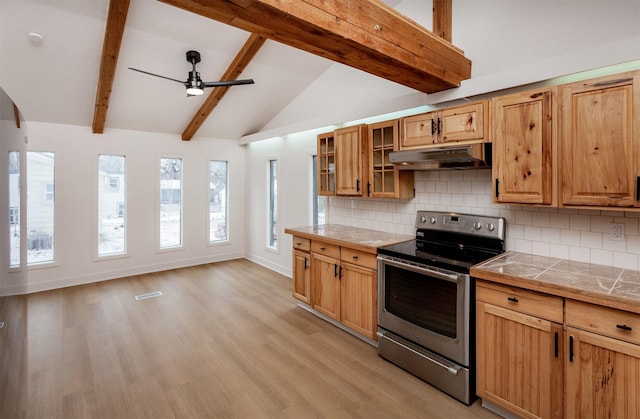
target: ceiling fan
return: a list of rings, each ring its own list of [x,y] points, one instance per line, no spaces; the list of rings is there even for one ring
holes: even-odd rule
[[[201,61],[200,52],[191,50],[186,52],[186,61],[192,64],[192,69],[189,73],[187,81],[183,81],[156,74],[134,68],[129,67],[129,69],[135,71],[149,75],[174,81],[183,84],[186,88],[187,92],[187,96],[198,96],[204,94],[204,88],[211,87],[221,87],[248,84],[254,84],[254,79],[245,79],[210,82],[204,82],[201,80],[199,72],[196,71],[196,64]]]

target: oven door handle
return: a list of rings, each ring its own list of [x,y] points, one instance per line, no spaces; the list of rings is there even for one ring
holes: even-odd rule
[[[382,261],[387,264],[425,274],[433,277],[451,282],[457,283],[463,274],[449,274],[438,271],[422,266],[406,263],[401,262],[378,256],[378,259]]]
[[[452,366],[446,365],[431,357],[430,357],[423,353],[419,352],[397,340],[392,338],[386,334],[383,334],[379,332],[376,334],[380,337],[382,336],[405,349],[410,351],[415,354],[445,369],[453,375],[457,375],[462,368],[459,366]]]

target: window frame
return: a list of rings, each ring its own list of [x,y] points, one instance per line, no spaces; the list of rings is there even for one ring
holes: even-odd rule
[[[278,157],[269,157],[266,162],[267,192],[266,190],[267,200],[266,247],[271,252],[279,253],[279,225],[279,201],[278,186],[277,186],[279,174],[279,161]],[[275,171],[272,169],[275,162]],[[273,193],[275,188],[275,194]]]
[[[25,261],[27,269],[32,270],[53,267],[57,266],[56,237],[57,232],[56,227],[59,223],[59,212],[56,208],[56,201],[55,196],[59,191],[59,187],[56,183],[58,169],[56,164],[57,158],[55,151],[29,150],[26,153],[26,182],[27,198],[26,202],[27,210],[27,222],[26,231],[31,231],[31,226],[29,225],[28,210],[34,206],[29,205],[29,192],[28,188],[29,182],[29,165],[30,155],[41,154],[51,154],[53,162],[52,174],[53,178],[53,183],[45,183],[38,181],[32,182],[41,185],[42,189],[37,195],[42,197],[42,204],[46,207],[50,207],[53,212],[51,217],[53,224],[51,239],[52,259],[41,261],[29,261],[29,239],[28,234],[25,240],[26,244],[26,257]],[[48,191],[51,184],[52,190]]]
[[[230,242],[229,209],[229,190],[230,180],[229,171],[230,164],[229,160],[223,159],[209,158],[207,161],[206,193],[207,199],[205,204],[206,206],[206,217],[207,232],[206,242],[207,246],[213,246],[222,244],[226,244]],[[224,193],[225,207],[224,213],[225,233],[225,237],[222,239],[213,239],[211,234],[212,230],[211,225],[211,190],[210,186],[211,178],[211,164],[214,162],[220,162],[225,163],[225,189]]]
[[[157,201],[157,205],[156,242],[156,251],[160,253],[184,250],[185,248],[184,237],[184,187],[185,161],[184,157],[180,155],[163,154],[158,156],[157,161]],[[179,197],[180,209],[179,213],[180,217],[180,221],[179,225],[180,231],[179,235],[180,239],[179,244],[166,246],[162,246],[162,230],[161,226],[162,218],[161,214],[162,212],[163,199],[162,186],[162,160],[180,160],[180,192]],[[172,180],[176,179],[168,179]]]
[[[122,217],[124,222],[123,245],[123,250],[120,252],[100,253],[100,240],[99,236],[101,229],[100,224],[97,225],[94,250],[94,261],[99,261],[129,257],[128,242],[128,219],[127,208],[128,194],[127,181],[128,171],[127,156],[123,154],[103,154],[98,154],[96,172],[98,186],[102,180],[103,190],[98,189],[96,197],[96,210],[95,214],[97,223],[100,223],[99,214],[100,214],[100,193],[111,194],[122,191],[124,201],[115,201],[116,206],[115,211],[116,216],[120,216],[120,205],[123,205]],[[122,183],[119,177],[111,174],[106,174],[101,180],[100,161],[101,156],[120,157],[123,159],[123,166]],[[114,190],[111,183],[111,179],[117,179],[118,187]]]

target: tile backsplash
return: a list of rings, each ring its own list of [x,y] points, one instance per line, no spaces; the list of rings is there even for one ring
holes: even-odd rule
[[[415,235],[415,218],[417,210],[430,210],[499,216],[506,218],[507,230],[506,249],[519,252],[632,269],[640,269],[640,236],[639,227],[640,213],[619,211],[579,210],[491,204],[491,171],[484,169],[454,171],[415,171],[415,198],[408,200],[396,200],[341,198],[328,198],[328,222],[409,235]],[[611,236],[612,223],[623,224],[624,240],[613,240]]]

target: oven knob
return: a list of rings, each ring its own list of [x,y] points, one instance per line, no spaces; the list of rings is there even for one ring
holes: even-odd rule
[[[427,218],[425,216],[421,216],[420,222],[424,224],[425,222],[426,224]]]
[[[437,220],[435,216],[434,218],[433,216],[429,218],[431,219],[429,220],[431,224],[435,224]]]
[[[495,227],[496,226],[492,223],[488,223],[487,225],[487,229],[490,231],[494,231]]]
[[[481,223],[479,222],[481,221],[475,221],[473,224],[473,229],[478,230],[480,230],[482,227]]]

